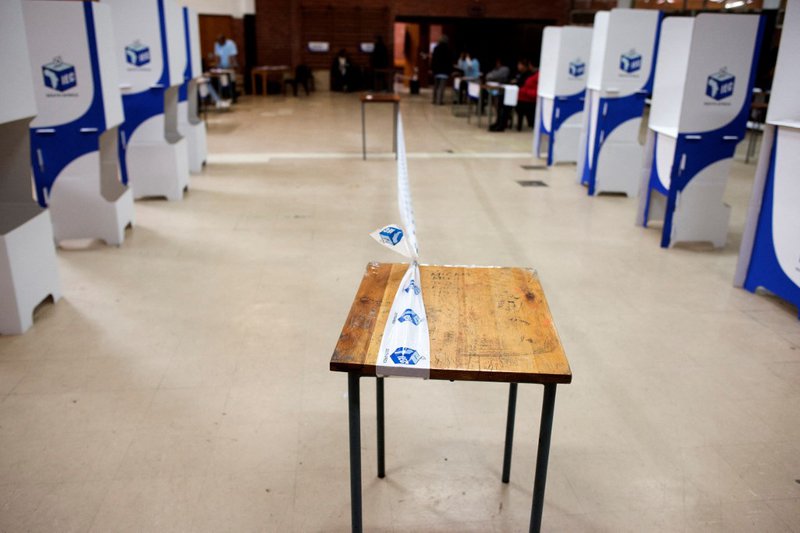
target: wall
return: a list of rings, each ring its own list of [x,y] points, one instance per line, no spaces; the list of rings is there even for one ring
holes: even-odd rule
[[[304,59],[305,54],[302,41],[303,13],[328,8],[339,8],[343,9],[362,8],[366,10],[387,9],[386,21],[381,28],[370,28],[367,33],[379,33],[388,37],[387,44],[392,45],[393,23],[397,17],[486,18],[503,19],[540,20],[550,23],[563,24],[567,22],[571,4],[570,0],[537,1],[529,0],[449,0],[445,1],[417,0],[255,0],[257,33],[257,64],[285,64],[296,65]]]
[[[239,19],[246,14],[251,14],[255,13],[255,0],[182,0],[181,4],[194,9],[200,14],[219,15],[229,15]]]

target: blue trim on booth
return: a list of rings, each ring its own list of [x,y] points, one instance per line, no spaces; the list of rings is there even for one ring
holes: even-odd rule
[[[188,100],[188,89],[190,80],[194,77],[191,62],[192,55],[190,29],[189,10],[187,7],[183,7],[182,10],[186,56],[186,67],[184,71],[184,80],[180,87],[178,99],[179,102],[184,102]]]
[[[555,141],[556,133],[564,122],[572,116],[583,110],[585,95],[585,89],[577,93],[571,95],[555,97],[553,103],[553,113],[551,119],[551,132],[547,132],[549,137],[547,163],[548,167],[553,165],[553,152]]]
[[[164,112],[164,93],[170,85],[168,44],[167,43],[164,1],[158,0],[158,10],[163,69],[160,77],[157,83],[158,87],[152,87],[138,93],[123,95],[122,99],[125,117],[125,122],[119,127],[119,158],[122,183],[128,185],[129,179],[126,157],[127,157],[127,144],[138,127],[147,120]]]
[[[99,150],[99,137],[106,129],[105,113],[95,25],[92,7],[93,3],[87,2],[83,6],[92,75],[93,91],[92,101],[88,109],[82,116],[68,123],[30,129],[31,158],[37,199],[40,206],[47,207],[46,199],[49,195],[55,181],[61,172],[74,160],[86,154]],[[41,151],[44,169],[40,167],[38,155]],[[36,133],[44,128],[48,132]]]
[[[800,288],[786,274],[781,267],[776,254],[773,236],[773,216],[775,177],[775,165],[778,137],[779,133],[777,127],[770,153],[770,161],[763,196],[762,206],[758,216],[757,228],[752,252],[744,285],[745,289],[751,292],[756,292],[757,288],[762,287],[797,306],[800,314]]]
[[[760,16],[759,25],[751,63],[751,70],[746,93],[740,111],[730,123],[718,129],[706,132],[679,133],[676,142],[676,149],[672,167],[670,184],[660,246],[666,248],[670,245],[674,211],[678,195],[698,173],[710,165],[727,158],[732,158],[737,144],[745,137],[746,125],[749,112],[764,26],[764,18]],[[681,169],[678,162],[685,157],[686,167]]]
[[[581,183],[588,186],[587,195],[595,195],[597,164],[599,155],[605,140],[615,129],[625,122],[643,115],[646,96],[651,93],[654,81],[657,55],[659,46],[661,26],[663,19],[663,13],[659,13],[654,38],[654,43],[650,71],[644,84],[637,92],[621,97],[601,97],[598,102],[602,113],[598,112],[598,117],[594,139],[594,146],[587,146],[585,157],[584,171],[581,177]],[[588,150],[593,150],[592,165],[589,165]]]

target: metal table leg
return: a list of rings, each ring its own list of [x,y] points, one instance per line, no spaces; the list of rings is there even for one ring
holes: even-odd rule
[[[512,452],[515,420],[515,413],[518,383],[511,383],[510,386],[508,406],[507,422],[505,440],[505,445],[502,474],[502,483],[509,483]]]
[[[540,427],[533,495],[531,518],[529,532],[534,533],[539,533],[541,529],[542,516],[544,501],[546,480],[550,446],[556,389],[556,384],[545,384]]]
[[[361,111],[362,133],[362,156],[363,160],[366,160],[366,148],[365,125],[365,106],[364,102],[361,102]]]
[[[360,402],[359,375],[355,373],[348,373],[349,433],[350,473],[351,497],[351,514],[352,532],[361,533],[362,529],[361,458],[360,425]]]
[[[385,441],[384,418],[384,378],[377,377],[376,382],[377,423],[377,469],[379,478],[385,478]]]

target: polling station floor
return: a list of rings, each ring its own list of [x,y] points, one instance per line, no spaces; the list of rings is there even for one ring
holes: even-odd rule
[[[370,239],[368,233],[397,219],[390,106],[368,108],[368,161],[362,161],[359,104],[355,95],[316,93],[311,98],[246,97],[229,112],[208,114],[209,162],[182,202],[142,201],[136,203],[136,226],[120,249],[95,245],[58,252],[64,299],[41,308],[33,328],[22,337],[0,337],[0,531],[348,531],[350,525],[346,377],[328,370],[328,362],[367,261],[395,261],[399,258]],[[800,333],[796,310],[769,296],[754,295],[731,286],[755,166],[737,158],[725,197],[733,208],[728,246],[718,251],[704,245],[660,249],[660,230],[634,226],[637,199],[615,196],[590,197],[575,181],[575,165],[528,169],[532,133],[489,133],[420,97],[402,102],[422,261],[426,263],[523,266],[537,268],[573,370],[573,384],[558,389],[543,531],[706,531],[799,532],[800,528]],[[370,379],[361,383],[365,529],[369,531],[527,531],[542,388],[520,386],[511,484],[500,483],[507,386],[391,379],[386,384],[387,478],[375,478],[374,388]],[[520,180],[542,180],[547,187],[520,187]]]

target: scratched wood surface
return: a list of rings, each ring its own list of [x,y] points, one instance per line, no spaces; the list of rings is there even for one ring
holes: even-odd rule
[[[400,95],[393,93],[364,93],[360,95],[360,99],[362,103],[400,103]]]
[[[535,271],[519,268],[497,268],[420,266],[421,282],[430,331],[431,360],[430,379],[439,379],[537,383],[570,383],[571,371],[556,330],[541,286]],[[330,362],[330,369],[334,371],[357,372],[364,376],[374,376],[378,351],[395,292],[407,268],[406,264],[369,263]]]

